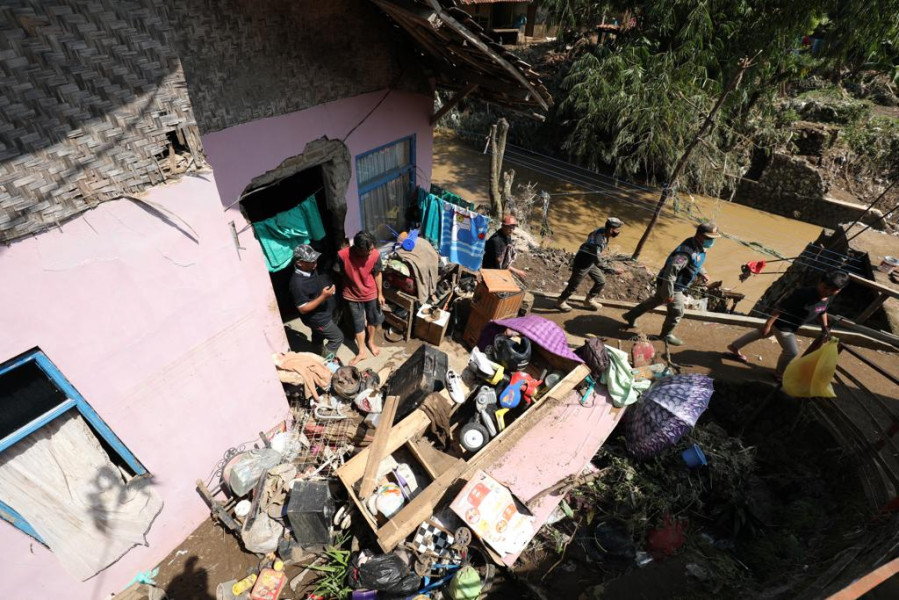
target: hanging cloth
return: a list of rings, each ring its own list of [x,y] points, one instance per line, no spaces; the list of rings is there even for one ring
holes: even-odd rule
[[[441,228],[441,212],[443,208],[443,203],[436,195],[427,193],[424,189],[419,189],[418,194],[419,207],[422,221],[421,220],[420,236],[425,238],[435,246],[439,246],[440,242]]]
[[[444,202],[440,244],[440,253],[451,261],[459,264],[470,270],[476,270],[480,269],[486,242],[489,220],[486,216]]]
[[[326,234],[317,205],[314,194],[295,207],[259,222],[253,223],[255,234],[260,243],[270,272],[278,271],[286,267],[292,262],[294,249],[297,245],[309,243],[310,240],[322,240]]]
[[[651,386],[651,380],[635,381],[627,353],[610,346],[605,346],[610,360],[610,367],[602,376],[600,382],[606,386],[612,401],[613,405],[620,408],[637,402],[641,394]]]
[[[152,489],[152,481],[144,478],[125,481],[118,467],[114,465],[78,411],[69,411],[28,436],[4,452],[0,458],[0,499],[20,514],[41,538],[67,572],[80,581],[88,579],[118,560],[136,545],[148,545],[145,536],[164,504]]]

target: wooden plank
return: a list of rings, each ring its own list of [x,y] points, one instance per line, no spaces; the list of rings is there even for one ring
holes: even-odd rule
[[[832,333],[843,341],[868,348],[895,352],[899,347],[899,337],[862,326],[837,315],[829,315],[830,321],[834,324],[839,324],[846,328],[841,330],[833,330]],[[713,323],[751,328],[758,328],[764,324],[766,320],[761,318],[725,313],[706,312],[687,309],[684,314],[684,318]],[[603,299],[603,307],[626,309],[630,309],[638,304],[634,302],[609,299]],[[808,337],[817,337],[820,333],[820,328],[806,325],[800,328],[796,333]],[[560,294],[529,290],[534,296],[550,299],[557,299]],[[649,312],[656,314],[666,314],[666,308],[658,307]],[[586,297],[579,295],[574,295],[569,299],[580,303]]]
[[[848,273],[850,280],[854,282],[887,295],[890,297],[899,299],[899,291],[891,287],[881,284],[869,279],[864,278],[852,273]]]
[[[850,354],[866,365],[874,370],[895,384],[899,386],[899,378],[891,374],[875,363],[871,361],[850,347],[843,345],[842,349]]]
[[[590,372],[589,368],[582,364],[576,367],[531,408],[490,442],[467,463],[461,461],[457,465],[443,473],[395,516],[377,531],[379,544],[385,552],[391,551],[417,528],[422,522],[432,515],[436,507],[443,499],[450,487],[458,480],[468,478],[476,471],[492,463],[514,445],[557,403],[562,400],[583,381]]]
[[[477,89],[478,85],[476,84],[470,84],[458,92],[449,100],[435,113],[431,116],[430,121],[432,125],[453,108],[462,100]]]
[[[388,448],[389,439],[400,398],[396,395],[387,397],[380,417],[373,441],[369,448],[369,454],[359,491],[360,499],[367,499],[375,490],[377,486],[377,472],[381,462],[389,453]]]
[[[889,579],[899,572],[899,558],[897,558],[856,580],[848,586],[833,595],[829,596],[827,600],[854,600],[860,597]]]
[[[422,465],[428,473],[433,479],[437,479],[441,473],[454,467],[462,459],[451,456],[437,449],[426,439],[422,437],[418,437],[407,442],[406,446],[413,455]]]
[[[888,298],[888,296],[881,292],[873,302],[860,314],[855,319],[855,321],[858,325],[863,323],[874,314],[877,310],[881,308],[884,303]]]
[[[390,454],[413,438],[421,435],[430,424],[430,419],[421,409],[417,409],[404,419],[393,426],[390,437],[387,443],[387,454]],[[337,470],[336,474],[350,486],[354,486],[363,476],[366,464],[371,450],[371,446],[363,449]]]

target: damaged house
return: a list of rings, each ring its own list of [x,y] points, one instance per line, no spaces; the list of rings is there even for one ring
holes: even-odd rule
[[[288,348],[283,326],[284,249],[303,240],[331,253],[359,229],[404,228],[413,189],[430,184],[433,122],[455,101],[469,95],[525,112],[545,110],[552,101],[530,68],[489,40],[467,14],[447,0],[372,0],[224,2],[13,0],[0,7],[0,265],[5,289],[0,301],[0,509],[0,570],[9,589],[28,589],[33,597],[99,598],[123,588],[139,571],[159,561],[209,514],[194,485],[220,459],[223,448],[239,448],[285,417],[288,407],[270,355]],[[434,92],[454,94],[435,114]]]

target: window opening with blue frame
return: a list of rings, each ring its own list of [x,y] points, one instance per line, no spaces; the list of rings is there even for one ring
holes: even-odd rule
[[[389,227],[396,231],[404,229],[407,223],[407,213],[415,183],[415,135],[393,142],[357,156],[356,167],[362,222],[364,229],[371,232],[379,239],[387,239],[390,235]]]
[[[148,472],[79,393],[42,351],[36,348],[0,365],[0,457],[14,445],[57,418],[75,411],[85,420],[112,462],[132,475],[143,475]],[[0,494],[0,517],[43,543],[42,539],[26,521],[14,510],[3,502]]]

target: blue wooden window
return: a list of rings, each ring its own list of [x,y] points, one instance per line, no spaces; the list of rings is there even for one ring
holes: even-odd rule
[[[124,445],[80,394],[41,350],[33,349],[0,365],[0,454],[32,433],[71,410],[77,411],[87,422],[108,448],[118,455],[111,457],[115,463],[116,458],[136,476],[148,473],[145,468]],[[6,520],[42,543],[41,538],[19,514],[0,500],[0,518]]]
[[[378,239],[385,239],[389,234],[388,226],[398,231],[406,227],[406,216],[415,182],[415,136],[413,135],[371,150],[356,157],[356,171],[363,228],[372,232]]]

